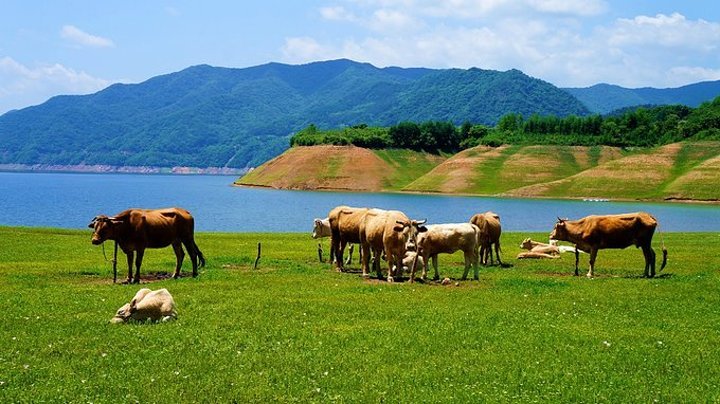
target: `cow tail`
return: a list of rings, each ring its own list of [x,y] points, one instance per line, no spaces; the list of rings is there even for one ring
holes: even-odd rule
[[[660,231],[660,225],[658,221],[658,234],[660,235],[662,247],[663,258],[661,266],[659,272],[660,272],[665,268],[667,261],[667,257],[668,253],[665,245],[663,236],[661,232]]]
[[[204,267],[206,263],[205,258],[201,251],[195,242],[193,241],[195,251],[196,251],[199,261],[199,267]]]

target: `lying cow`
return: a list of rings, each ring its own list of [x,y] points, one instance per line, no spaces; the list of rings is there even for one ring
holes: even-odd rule
[[[421,277],[424,280],[427,276],[428,258],[432,258],[432,262],[434,270],[434,280],[439,280],[438,265],[438,254],[452,254],[459,250],[464,252],[465,265],[462,279],[466,280],[471,264],[474,269],[474,280],[479,279],[478,268],[478,248],[480,241],[480,230],[476,225],[469,223],[453,223],[449,224],[440,224],[427,226],[427,231],[417,236],[417,246],[418,256],[423,258],[423,271]],[[411,269],[410,282],[414,282],[415,266]]]
[[[177,318],[177,314],[173,297],[166,289],[161,289],[153,291],[147,288],[140,289],[130,302],[121,307],[110,321],[112,323],[124,323],[130,320],[141,321],[149,320],[166,322]]]
[[[559,258],[560,253],[565,252],[575,252],[575,247],[567,246],[561,246],[557,245],[557,240],[551,240],[549,244],[544,243],[531,240],[530,238],[526,238],[520,245],[521,248],[529,251],[517,255],[517,259],[530,258]]]
[[[422,256],[419,256],[416,251],[407,250],[405,256],[402,261],[402,272],[410,273],[413,265],[424,266],[424,262]],[[393,270],[394,272],[399,274],[400,273],[394,265]],[[415,259],[418,261],[414,264]]]
[[[631,245],[642,248],[645,260],[644,277],[655,277],[655,261],[656,255],[651,246],[652,238],[658,223],[654,217],[644,212],[597,216],[589,216],[573,221],[559,218],[553,230],[550,235],[550,239],[569,242],[575,244],[577,249],[590,253],[588,278],[594,276],[594,266],[598,250],[611,248],[616,249],[623,249]],[[667,251],[663,245],[663,259],[660,270],[661,272],[667,264]],[[578,267],[579,255],[576,249],[575,275],[578,276]]]
[[[95,245],[99,245],[108,240],[115,240],[127,257],[128,271],[127,283],[140,283],[140,271],[145,249],[150,248],[161,248],[172,245],[176,258],[176,269],[173,277],[178,279],[185,254],[182,247],[184,245],[191,259],[193,272],[193,277],[197,276],[198,260],[200,267],[205,266],[205,258],[194,240],[194,219],[188,211],[181,208],[169,208],[157,210],[137,209],[129,209],[111,217],[103,215],[96,216],[87,227],[94,228],[91,241]],[[135,261],[136,270],[134,280],[132,276],[133,259],[136,252],[137,254]]]

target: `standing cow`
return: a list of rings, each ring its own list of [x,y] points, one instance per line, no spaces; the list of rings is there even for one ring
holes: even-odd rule
[[[593,277],[595,260],[599,249],[623,249],[631,245],[642,248],[645,260],[644,277],[655,277],[655,264],[656,255],[651,246],[653,234],[658,224],[656,219],[650,214],[642,212],[611,215],[591,215],[575,221],[559,219],[550,235],[550,239],[570,242],[575,244],[576,248],[590,254],[589,263],[589,271],[586,277]],[[667,260],[667,251],[663,245],[663,259],[660,270],[664,270]],[[575,275],[578,276],[578,267],[579,255],[576,249]]]
[[[374,256],[374,265],[380,278],[381,276],[379,260],[384,251],[388,264],[388,282],[393,282],[395,274],[401,274],[408,243],[416,244],[417,233],[428,230],[423,226],[425,221],[410,220],[403,212],[393,210],[387,211],[376,209],[372,209],[364,213],[360,226],[360,232],[363,268],[363,275],[368,276],[368,264],[371,250]]]
[[[190,256],[193,268],[193,277],[197,276],[198,258],[201,267],[205,265],[205,259],[194,240],[194,220],[192,216],[187,210],[180,208],[168,208],[159,210],[137,209],[128,209],[112,217],[101,215],[95,217],[89,225],[94,231],[92,237],[92,244],[99,245],[108,240],[115,240],[127,257],[128,269],[127,283],[140,283],[140,269],[146,248],[161,248],[172,245],[177,261],[174,278],[178,278],[184,257],[183,244]],[[136,252],[137,256],[135,260],[136,271],[134,280],[132,274],[133,259]]]
[[[501,231],[500,216],[494,212],[488,211],[488,212],[476,214],[471,217],[470,222],[475,225],[480,229],[480,235],[479,258],[483,265],[487,265],[489,257],[491,264],[493,263],[492,247],[494,246],[496,256],[499,265],[503,265],[500,258],[500,241]]]
[[[346,245],[349,243],[360,244],[360,224],[369,208],[360,208],[345,206],[338,206],[330,211],[328,216],[331,232],[331,254],[334,254],[336,269],[341,272],[344,270],[343,254]]]
[[[466,280],[471,265],[474,269],[474,279],[479,280],[478,267],[478,247],[480,239],[480,231],[478,227],[471,223],[453,223],[449,224],[440,224],[427,226],[427,231],[418,235],[417,240],[417,245],[418,257],[422,257],[423,271],[420,279],[425,280],[427,276],[428,262],[428,258],[432,258],[432,263],[434,270],[434,280],[439,280],[438,265],[438,254],[442,253],[447,254],[452,254],[459,250],[464,252],[465,265],[462,280]],[[414,281],[416,265],[411,268],[410,282]]]

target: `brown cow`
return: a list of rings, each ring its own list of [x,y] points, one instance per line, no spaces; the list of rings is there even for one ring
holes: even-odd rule
[[[487,266],[488,256],[490,259],[492,265],[493,263],[492,246],[495,245],[495,252],[499,265],[503,266],[499,253],[501,249],[500,244],[501,229],[500,220],[500,216],[494,212],[488,211],[488,212],[476,214],[471,217],[470,222],[475,225],[480,229],[480,237],[479,256],[480,262]]]
[[[128,270],[127,282],[140,283],[140,270],[145,248],[161,248],[172,245],[177,259],[177,264],[173,278],[179,277],[182,264],[184,258],[183,245],[190,256],[193,267],[193,277],[197,276],[198,258],[201,267],[205,265],[205,259],[194,240],[194,219],[188,211],[181,208],[168,208],[159,210],[137,209],[128,209],[112,217],[101,215],[94,218],[88,227],[93,228],[92,244],[98,245],[107,240],[115,240],[127,256]],[[134,252],[137,252],[135,279],[131,278]]]
[[[656,219],[648,213],[642,212],[622,214],[597,216],[593,215],[572,221],[558,218],[558,221],[550,235],[550,239],[570,242],[575,244],[577,249],[590,253],[588,278],[594,276],[594,265],[598,250],[611,248],[618,249],[623,249],[631,245],[642,248],[645,260],[645,266],[644,277],[655,277],[655,261],[656,255],[651,246],[652,237],[658,224]],[[663,259],[660,271],[664,270],[667,260],[667,251],[663,245]],[[575,275],[578,276],[578,265],[579,255],[576,250]]]
[[[335,262],[337,271],[344,271],[343,255],[345,247],[348,243],[360,244],[360,224],[369,208],[358,208],[346,206],[338,206],[330,211],[328,216],[331,232],[331,253],[335,255]]]
[[[410,220],[403,212],[393,210],[387,211],[376,209],[366,211],[360,225],[360,232],[363,268],[363,277],[368,275],[368,266],[371,250],[374,254],[374,266],[380,279],[381,275],[379,260],[384,251],[388,265],[388,282],[394,282],[394,275],[402,273],[402,262],[405,257],[408,243],[416,245],[417,232],[423,232],[427,230],[423,225],[425,221]]]

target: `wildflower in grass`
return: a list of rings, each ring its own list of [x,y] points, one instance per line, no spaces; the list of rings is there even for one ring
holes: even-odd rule
[[[607,341],[603,341],[603,343],[606,347],[610,347],[612,345]]]

